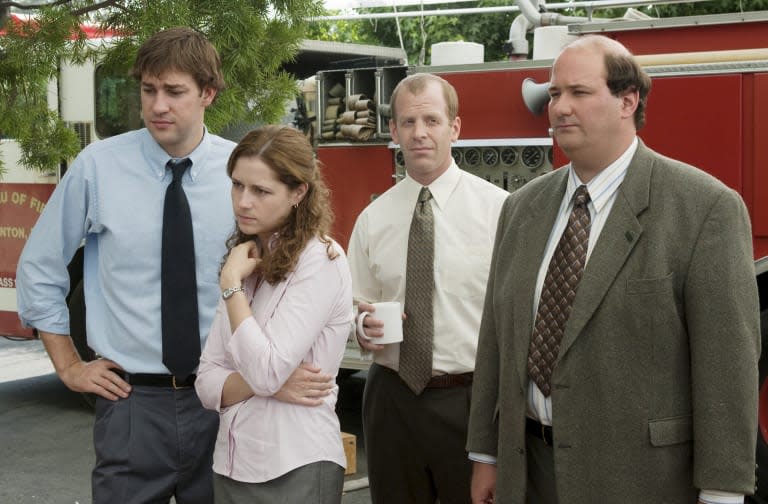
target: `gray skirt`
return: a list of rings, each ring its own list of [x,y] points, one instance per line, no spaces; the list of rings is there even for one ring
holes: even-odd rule
[[[320,461],[300,467],[272,480],[261,483],[250,483],[240,482],[218,474],[214,472],[214,504],[294,504],[299,503],[340,504],[344,479],[344,469],[336,463],[325,461]]]

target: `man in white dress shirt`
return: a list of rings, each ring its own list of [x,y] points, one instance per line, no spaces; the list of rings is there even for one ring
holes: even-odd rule
[[[405,160],[407,177],[372,202],[359,216],[350,239],[349,259],[353,277],[353,292],[359,311],[374,311],[371,302],[405,301],[409,234],[419,195],[427,188],[431,196],[427,202],[433,223],[433,291],[422,293],[431,309],[432,343],[431,365],[425,386],[412,390],[399,375],[402,344],[379,345],[374,340],[383,334],[381,321],[374,314],[365,317],[363,331],[372,341],[357,336],[360,347],[375,354],[363,396],[363,421],[372,501],[376,504],[399,502],[414,504],[465,503],[469,500],[470,466],[465,450],[470,394],[481,312],[498,216],[507,192],[458,168],[451,155],[451,143],[458,139],[461,122],[457,114],[458,102],[455,89],[442,78],[428,74],[415,74],[401,81],[391,96],[392,116],[390,124],[393,140],[399,144]],[[411,336],[407,323],[403,334],[406,342]],[[404,310],[407,318],[410,306],[405,303]]]

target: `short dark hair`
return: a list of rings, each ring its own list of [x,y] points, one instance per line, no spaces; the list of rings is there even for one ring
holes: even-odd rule
[[[611,93],[617,97],[626,92],[638,92],[639,98],[637,108],[634,114],[634,121],[637,131],[645,125],[645,112],[649,93],[651,89],[651,79],[631,53],[606,50],[604,54],[604,64],[606,72],[606,83]]]
[[[218,92],[225,88],[225,83],[221,68],[221,61],[218,53],[215,48],[205,36],[193,29],[186,27],[178,27],[158,32],[145,41],[139,49],[130,74],[139,82],[144,75],[159,76],[166,71],[171,70],[187,73],[195,80],[201,91],[206,88],[211,88]]]

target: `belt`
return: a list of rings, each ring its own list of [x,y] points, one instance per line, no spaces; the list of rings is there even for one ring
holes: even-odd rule
[[[548,446],[553,446],[553,431],[551,426],[544,425],[537,421],[526,416],[526,432],[531,435],[540,439]]]
[[[185,377],[179,377],[168,374],[145,374],[139,373],[135,374],[131,374],[118,370],[114,369],[112,370],[128,383],[132,385],[180,389],[185,388],[193,387],[196,379],[196,375],[192,374]]]
[[[425,388],[449,388],[467,386],[471,386],[473,379],[473,372],[466,372],[468,373],[456,374],[446,374],[433,376],[426,385]]]

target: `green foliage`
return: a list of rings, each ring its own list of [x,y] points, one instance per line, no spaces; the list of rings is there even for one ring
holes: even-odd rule
[[[485,61],[495,61],[504,59],[502,45],[507,39],[510,25],[516,13],[495,13],[454,16],[431,16],[400,18],[399,22],[402,35],[402,46],[408,55],[409,64],[429,64],[430,46],[435,43],[460,40],[485,44]],[[311,38],[344,42],[358,42],[396,47],[401,46],[397,20],[396,19],[358,20],[313,23],[310,27]],[[398,8],[398,12],[406,12],[473,7],[488,7],[509,5],[508,0],[480,0],[482,1],[453,4],[440,4],[425,6],[406,6]],[[374,9],[361,9],[360,13],[375,13],[392,12],[391,9],[378,8]]]
[[[475,14],[456,16],[434,16],[422,18],[400,18],[400,24],[403,40],[403,47],[407,53],[411,64],[429,63],[429,49],[432,43],[461,40],[479,43],[485,45],[485,61],[502,61],[506,59],[502,47],[508,38],[510,26],[518,12]],[[400,40],[395,19],[360,20],[313,23],[310,28],[313,38],[346,42],[360,42],[400,47]],[[638,8],[642,12],[653,17],[672,17],[747,11],[768,10],[768,0],[713,0],[704,2],[669,4]],[[509,0],[481,0],[474,2],[429,5],[423,8],[430,10],[502,6],[511,5]],[[625,9],[602,9],[591,14],[597,18],[618,18],[624,15]],[[570,11],[555,11],[567,16],[589,16],[583,8]],[[398,7],[398,12],[415,11],[421,10],[421,6]],[[392,9],[366,9],[359,12],[392,12]]]
[[[291,76],[281,70],[282,63],[293,58],[306,31],[305,18],[320,13],[319,0],[118,0],[108,6],[93,0],[71,0],[35,11],[34,22],[21,24],[4,23],[6,34],[0,37],[0,135],[20,140],[25,167],[47,172],[63,159],[70,159],[80,149],[77,136],[71,132],[46,107],[46,84],[56,73],[58,62],[63,59],[78,61],[97,58],[108,68],[127,75],[140,44],[156,31],[175,26],[190,26],[204,33],[220,52],[227,87],[206,114],[206,125],[216,134],[231,125],[275,121],[282,115],[285,100],[295,94],[295,84]],[[122,34],[109,45],[96,46],[88,43],[79,25],[96,22],[104,29]]]
[[[662,18],[729,13],[732,12],[742,12],[764,10],[768,9],[768,0],[718,0],[693,3],[685,3],[647,6],[647,7],[637,9],[650,16]],[[624,14],[624,10],[616,9],[599,11],[596,15],[602,18],[615,17],[620,17]],[[588,15],[582,10],[576,10],[576,15]]]
[[[5,26],[6,36],[0,37],[0,97],[0,131],[4,137],[18,138],[22,145],[35,147],[34,135],[38,133],[56,135],[62,152],[72,152],[77,143],[74,134],[69,136],[61,131],[62,125],[50,112],[47,105],[47,82],[55,74],[57,62],[65,53],[65,43],[73,34],[78,38],[68,51],[77,57],[82,53],[83,48],[77,26],[71,17],[57,20],[50,9],[43,9],[34,23],[18,24],[7,22]],[[51,170],[63,157],[54,157],[53,163],[47,161],[51,155],[51,137],[41,139],[41,145],[45,145],[39,154],[22,147],[24,159],[30,162],[29,166],[42,170]],[[0,177],[4,171],[4,166],[0,165]],[[54,153],[58,146],[53,146]]]
[[[44,106],[34,111],[35,121],[19,132],[17,139],[22,151],[22,160],[23,165],[50,169],[55,166],[63,159],[67,159],[75,156],[80,148],[79,139],[75,132],[58,120],[56,113]]]
[[[351,21],[340,20],[332,22],[316,22],[309,24],[307,31],[307,38],[311,40],[320,40],[336,42],[343,42],[367,44],[381,44],[382,40],[374,35],[375,22],[369,20]]]

